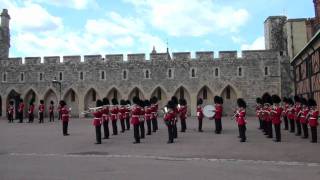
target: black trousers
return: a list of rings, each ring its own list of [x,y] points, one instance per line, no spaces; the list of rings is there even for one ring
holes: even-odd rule
[[[179,120],[181,120],[181,132],[185,132],[187,128],[186,124],[186,120],[187,119],[183,118]]]
[[[158,125],[157,118],[153,118],[152,121],[152,126],[153,132],[156,132],[158,129]]]
[[[50,121],[54,122],[54,114],[55,113],[51,112],[49,114],[49,122],[52,122]]]
[[[202,131],[202,123],[203,119],[202,118],[198,118],[198,131]]]
[[[117,135],[118,133],[117,125],[117,121],[115,120],[113,121],[112,122],[113,135]]]
[[[97,125],[95,126],[96,138],[96,142],[97,144],[101,144],[101,125]]]
[[[295,121],[293,119],[289,119],[290,127],[290,132],[293,133],[295,132]]]
[[[297,131],[296,135],[299,136],[301,135],[301,124],[299,120],[294,121],[296,122],[296,125]]]
[[[173,136],[174,138],[178,138],[177,124],[176,120],[175,123],[174,121],[172,126],[173,130]]]
[[[268,121],[267,124],[267,128],[268,138],[273,138],[273,132],[272,125],[272,121]]]
[[[130,117],[126,118],[126,129],[129,130],[130,130],[130,118],[128,118]]]
[[[136,143],[140,143],[140,138],[139,129],[140,125],[138,124],[134,124],[133,127],[134,125],[133,129],[134,127],[134,138]]]
[[[222,124],[221,119],[215,119],[215,132],[218,134],[220,134],[222,130]]]
[[[125,132],[125,119],[120,119],[121,128],[121,132]]]
[[[8,119],[9,123],[13,123],[13,114],[8,114]]]
[[[280,143],[281,139],[281,131],[280,124],[274,124],[275,133],[276,137],[276,141],[279,141]]]
[[[23,112],[19,112],[18,114],[19,118],[19,122],[22,123],[23,123]]]
[[[311,127],[311,131],[312,141],[310,142],[316,143],[317,141],[317,127]]]
[[[172,122],[166,122],[166,123],[168,130],[168,136],[169,138],[168,143],[173,143],[174,139],[174,133],[173,126]]]
[[[39,123],[43,123],[44,121],[44,114],[45,113],[41,112],[39,114]]]
[[[309,137],[308,130],[308,124],[306,123],[301,123],[304,136],[302,137],[307,138]]]
[[[107,139],[109,138],[109,125],[108,127],[109,121],[103,121],[104,136],[105,139]]]
[[[67,135],[68,133],[68,121],[63,121],[62,125],[63,123],[63,135]]]
[[[263,127],[263,131],[266,136],[268,133],[268,125],[267,121],[263,120],[262,123]]]
[[[241,142],[245,142],[246,140],[246,133],[245,135],[246,130],[246,126],[244,125],[238,125],[239,131],[240,140]]]
[[[60,111],[58,114],[58,120],[61,120],[62,118],[61,119],[62,115]]]
[[[283,117],[284,123],[284,127],[285,125],[284,129],[287,130],[289,129],[288,119],[287,116],[285,116]]]
[[[29,114],[29,123],[33,123],[34,119],[34,114]]]
[[[151,135],[151,122],[152,124],[151,120],[147,120],[146,122],[147,126],[147,135]]]
[[[259,129],[263,129],[263,127],[262,122],[263,122],[261,118],[259,118]]]
[[[145,122],[144,121],[140,121],[139,124],[140,130],[141,134],[140,132],[140,137],[141,139],[145,138]]]

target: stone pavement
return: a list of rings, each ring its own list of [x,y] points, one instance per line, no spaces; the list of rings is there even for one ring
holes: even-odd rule
[[[213,131],[214,121],[204,120],[204,133],[196,132],[197,122],[196,118],[189,118],[187,124],[188,128],[186,133],[179,133],[175,144],[166,144],[167,138],[167,131],[162,121],[160,121],[160,130],[151,136],[147,136],[140,144],[133,144],[133,130],[117,135],[108,140],[104,140],[102,145],[94,145],[95,139],[94,128],[90,119],[71,119],[69,128],[70,136],[62,137],[61,122],[38,124],[19,123],[9,124],[4,120],[0,120],[0,179],[43,180],[50,179],[108,179],[112,180],[139,179],[238,179],[320,179],[320,144],[312,144],[308,141],[282,130],[282,143],[276,143],[269,139],[265,138],[257,128],[258,123],[254,117],[249,117],[247,131],[248,142],[240,143],[237,137],[238,133],[236,124],[227,117],[223,117],[223,134],[215,135]]]

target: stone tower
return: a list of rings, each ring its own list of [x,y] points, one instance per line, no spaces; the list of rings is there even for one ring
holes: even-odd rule
[[[10,39],[10,30],[9,25],[10,17],[7,9],[3,9],[3,10],[0,16],[1,16],[0,36],[0,60],[3,59],[5,59],[9,57]]]
[[[285,16],[269,16],[264,23],[265,29],[265,46],[267,50],[275,50],[282,51],[284,54],[286,51],[286,46],[287,48],[286,41],[286,34],[284,26],[287,20],[287,17]]]

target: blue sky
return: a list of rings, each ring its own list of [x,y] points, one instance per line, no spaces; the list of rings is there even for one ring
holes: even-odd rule
[[[188,51],[213,51],[232,50],[264,49],[264,36],[263,22],[269,16],[286,14],[290,18],[299,18],[314,17],[314,13],[312,0],[0,0],[0,9],[7,8],[11,17],[11,42],[10,57],[66,55],[106,54],[119,53],[150,53],[154,45],[159,53],[165,51],[167,40],[171,52]]]

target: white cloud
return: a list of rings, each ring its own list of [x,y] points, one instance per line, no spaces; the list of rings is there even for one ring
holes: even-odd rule
[[[235,32],[246,23],[249,17],[249,13],[244,9],[236,9],[232,7],[220,6],[210,0],[190,0],[187,2],[184,0],[123,0],[126,2],[134,4],[141,13],[142,15],[147,16],[149,22],[155,27],[173,36],[200,36],[215,32]]]
[[[29,0],[32,2],[42,3],[52,5],[62,7],[66,7],[81,10],[86,9],[92,7],[96,7],[97,5],[96,1],[94,0]]]
[[[255,40],[255,41],[250,44],[242,44],[241,46],[241,50],[264,50],[265,48],[265,40],[263,36],[259,37]]]

